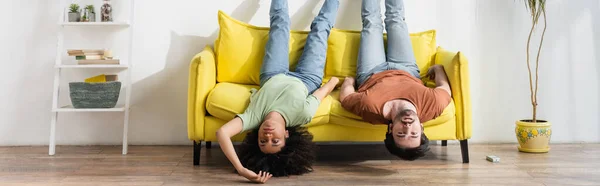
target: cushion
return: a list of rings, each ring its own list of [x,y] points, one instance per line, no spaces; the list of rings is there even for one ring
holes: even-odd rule
[[[268,40],[269,27],[260,27],[244,23],[229,16],[225,13],[219,10],[218,19],[220,28],[218,37],[215,43],[215,47],[217,62],[217,81],[242,84],[259,85],[259,75],[265,51],[265,46]],[[332,76],[344,77],[349,76],[355,76],[358,51],[360,42],[360,31],[341,30],[333,28],[328,41],[328,51],[326,61],[324,83]],[[423,76],[431,63],[436,50],[436,34],[435,30],[429,30],[410,34],[416,59]],[[289,59],[290,69],[294,70],[298,60],[303,51],[308,31],[291,31],[290,38],[290,54]],[[384,40],[387,37],[384,33]]]
[[[248,105],[250,101],[251,91],[252,88],[258,89],[260,87],[253,85],[244,85],[229,83],[218,83],[214,88],[209,94],[207,98],[206,105],[206,109],[209,114],[217,118],[225,120],[230,120],[234,118],[236,114],[242,113]]]
[[[251,90],[252,88],[259,89],[259,87],[255,85],[247,85],[231,83],[218,83],[210,93],[207,98],[206,110],[211,115],[219,119],[228,121],[234,118],[236,114],[239,114],[244,112],[250,102]],[[330,110],[330,106],[334,99],[329,96],[323,100],[322,100],[318,109],[310,124],[316,124],[327,123]]]
[[[471,109],[468,67],[468,62],[465,56],[460,52],[455,52],[449,51],[441,47],[438,47],[438,52],[436,55],[435,64],[439,64],[443,65],[450,84],[453,98],[455,102],[457,112],[456,115],[456,122],[464,125],[457,125],[457,138],[466,139],[471,136],[471,112],[464,112],[472,110]]]
[[[356,75],[356,66],[360,43],[360,31],[355,31],[334,29],[331,33],[328,45],[327,62],[325,70],[325,83],[331,76],[344,77]],[[430,30],[416,33],[410,33],[410,36],[417,64],[421,72],[421,76],[424,76],[427,72],[427,70],[432,63],[436,52],[436,30]],[[384,41],[386,47],[387,45],[387,34],[384,34]]]
[[[225,13],[219,10],[218,19],[220,28],[219,35],[215,43],[215,47],[217,62],[217,81],[243,84],[260,85],[259,74],[265,52],[265,47],[268,40],[269,27],[259,27],[244,23],[229,16]],[[290,40],[289,62],[291,69],[295,69],[296,64],[302,53],[304,44],[308,33],[307,31],[291,31]]]

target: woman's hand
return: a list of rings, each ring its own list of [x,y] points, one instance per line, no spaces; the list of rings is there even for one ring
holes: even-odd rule
[[[243,170],[237,172],[244,177],[253,182],[258,183],[264,183],[272,177],[272,174],[270,174],[266,172],[260,171],[259,174],[257,174],[250,170],[246,168],[243,168]]]
[[[322,101],[326,96],[330,94],[335,87],[339,81],[340,80],[336,77],[331,77],[331,79],[324,85],[320,88],[313,92],[312,96],[313,95],[320,101]]]

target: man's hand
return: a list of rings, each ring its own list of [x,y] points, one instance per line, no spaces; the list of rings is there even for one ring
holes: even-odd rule
[[[436,88],[439,88],[445,90],[451,96],[452,96],[451,89],[448,79],[443,66],[438,64],[437,64],[430,67],[425,77],[427,77],[435,81],[436,85]]]
[[[436,71],[443,70],[443,66],[438,64],[437,64],[435,65],[434,65],[429,68],[427,73],[425,77],[427,77],[432,80],[435,80],[436,75]]]
[[[259,174],[257,174],[250,170],[246,168],[244,168],[240,171],[238,171],[239,174],[244,177],[253,182],[258,183],[264,183],[272,177],[272,174],[270,174],[266,172],[260,171]]]
[[[355,82],[355,78],[353,77],[346,77],[344,80],[342,87],[343,86],[350,86],[354,87]]]
[[[340,103],[342,101],[348,96],[356,92],[354,87],[355,83],[355,78],[351,77],[346,77],[342,85],[341,84],[341,89],[339,98]]]

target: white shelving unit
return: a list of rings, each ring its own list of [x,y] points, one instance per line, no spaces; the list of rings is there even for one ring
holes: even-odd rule
[[[118,69],[126,69],[130,66],[121,64],[119,65],[58,65],[54,67],[56,68],[65,69],[74,68],[78,68],[83,69],[88,68],[90,69],[95,68]]]
[[[94,113],[101,112],[122,112],[124,115],[123,130],[123,142],[122,154],[127,154],[128,150],[128,131],[130,107],[131,85],[132,50],[133,30],[134,0],[124,0],[129,2],[129,15],[128,20],[122,21],[122,20],[111,22],[100,22],[100,19],[95,20],[98,22],[68,22],[67,15],[64,9],[74,0],[60,0],[60,6],[61,10],[59,15],[57,43],[57,50],[55,62],[55,69],[52,111],[53,112],[50,125],[49,155],[54,155],[56,152],[55,148],[56,144],[55,140],[56,136],[56,125],[59,113],[65,113],[69,112],[73,113],[90,112]],[[124,104],[118,105],[113,108],[83,109],[77,109],[70,105],[63,106],[59,104],[61,76],[62,71],[67,69],[71,70],[94,69],[106,70],[113,69],[124,70],[126,75],[125,82],[123,86],[125,96]],[[117,65],[86,65],[64,64],[63,55],[68,51],[64,47],[64,30],[67,26],[72,29],[92,27],[122,27],[128,29],[128,52],[127,60],[120,59],[121,64]],[[95,11],[99,14],[99,8]]]
[[[128,26],[131,25],[127,22],[63,22],[62,21],[61,26]]]

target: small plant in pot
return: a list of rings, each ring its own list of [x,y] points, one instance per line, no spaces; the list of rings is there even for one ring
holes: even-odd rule
[[[87,18],[89,22],[95,22],[95,10],[94,5],[88,5],[85,7],[86,15],[87,13]]]
[[[537,109],[538,103],[537,101],[538,85],[539,60],[547,24],[546,17],[546,10],[545,8],[546,0],[524,0],[525,4],[531,15],[532,24],[527,42],[527,61],[526,59],[529,74],[530,96],[532,107],[532,119],[525,119],[516,121],[515,133],[519,144],[518,151],[525,152],[544,153],[550,151],[549,144],[552,132],[551,123],[545,120],[540,120],[537,116]],[[535,64],[535,81],[532,75],[532,71],[530,59],[530,45],[532,38],[534,32],[538,26],[538,22],[541,17],[543,17],[543,28],[537,53]]]
[[[71,4],[69,8],[68,18],[69,22],[79,22],[80,20],[81,15],[80,14],[80,6],[77,4]]]

